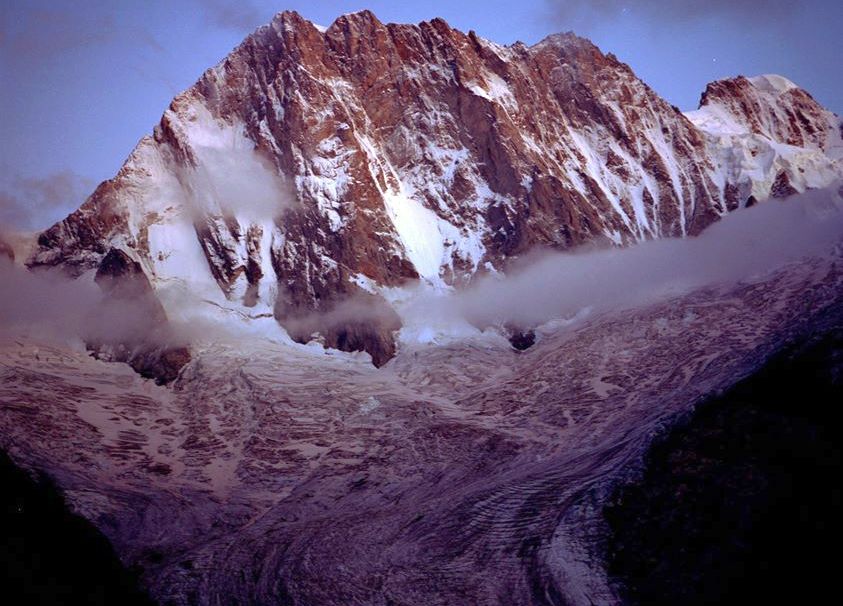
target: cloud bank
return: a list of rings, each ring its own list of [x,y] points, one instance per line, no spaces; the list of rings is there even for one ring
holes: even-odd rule
[[[231,30],[238,33],[248,33],[269,20],[263,10],[251,1],[245,0],[240,1],[230,0],[199,0],[199,4],[204,12],[205,19],[208,24],[224,29]]]
[[[5,257],[0,257],[0,281],[4,289],[4,296],[0,297],[0,334],[27,334],[49,341],[78,342],[82,340],[136,340],[147,327],[146,315],[141,313],[142,301],[138,301],[138,308],[132,301],[108,301],[97,285],[90,279],[73,280],[56,270],[30,272],[18,265],[14,265]]]
[[[276,218],[285,210],[297,204],[297,198],[293,188],[265,157],[256,151],[245,147],[219,148],[195,149],[199,161],[197,165],[179,175],[186,197],[186,202],[199,219],[220,212],[227,215],[233,215],[250,222],[265,223]]]
[[[642,306],[709,286],[735,283],[764,275],[787,264],[809,257],[828,255],[843,243],[843,189],[833,188],[812,191],[784,200],[769,200],[752,208],[735,211],[694,238],[657,240],[622,249],[586,250],[566,253],[536,252],[504,276],[486,276],[467,289],[442,297],[430,293],[417,295],[401,305],[399,312],[405,324],[405,335],[422,335],[427,327],[438,325],[448,331],[466,321],[479,328],[512,324],[525,328],[537,326],[552,320],[573,318],[584,312],[601,312]]]

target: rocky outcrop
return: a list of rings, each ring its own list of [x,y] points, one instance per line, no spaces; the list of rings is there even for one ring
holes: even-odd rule
[[[292,315],[287,307],[282,305],[278,313],[290,336],[295,340],[302,343],[313,341],[319,342],[324,346],[347,351],[365,351],[369,353],[375,366],[380,367],[391,359],[396,353],[394,333],[401,328],[401,319],[382,297],[363,292],[327,310],[316,313],[306,311],[297,315]]]
[[[106,306],[113,314],[117,308],[126,308],[129,315],[127,330],[107,330],[102,332],[101,337],[89,340],[88,347],[101,359],[127,363],[142,376],[154,379],[160,384],[169,383],[177,377],[179,372],[190,360],[190,350],[182,345],[173,345],[174,339],[164,311],[139,263],[130,258],[125,252],[118,249],[111,249],[101,261],[95,275],[95,280],[106,296]]]
[[[832,118],[801,89],[770,93],[779,81],[738,79],[710,85],[704,96],[704,107],[721,107],[753,137],[775,138],[809,154],[816,165],[806,172],[805,162],[775,160],[778,148],[769,147],[776,173],[746,175],[736,149],[752,155],[757,141],[725,141],[665,102],[618,59],[572,33],[554,35],[531,47],[518,43],[505,47],[454,29],[440,18],[414,25],[383,24],[369,10],[340,17],[325,30],[290,12],[280,13],[172,102],[151,136],[143,139],[115,178],[102,184],[77,212],[43,233],[29,265],[61,265],[74,275],[94,271],[111,248],[129,249],[154,289],[175,284],[245,318],[274,316],[294,334],[288,319],[331,311],[347,300],[419,279],[437,289],[463,285],[479,273],[506,269],[509,260],[535,247],[563,249],[599,239],[622,244],[655,238],[696,234],[729,210],[769,197],[779,170],[797,192],[826,182],[843,171],[828,158],[838,141],[822,128]],[[394,348],[387,328],[351,329],[359,337],[327,339],[344,348],[365,347],[375,358]]]
[[[95,275],[95,281],[106,294],[113,298],[136,301],[144,299],[148,300],[148,307],[147,311],[156,325],[166,319],[160,303],[154,298],[152,288],[139,263],[131,258],[127,253],[113,247],[100,262]]]
[[[774,198],[784,198],[798,193],[797,189],[793,187],[787,174],[785,171],[780,171],[777,175],[775,181],[774,181],[770,191],[770,196]]]

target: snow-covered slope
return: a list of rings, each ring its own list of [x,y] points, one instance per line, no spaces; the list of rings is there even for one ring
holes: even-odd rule
[[[453,29],[440,19],[415,25],[383,24],[368,10],[340,17],[329,28],[319,28],[292,12],[283,12],[251,35],[223,61],[173,101],[152,136],[143,139],[115,178],[102,184],[78,211],[42,234],[29,266],[60,265],[77,275],[94,272],[107,252],[118,248],[141,265],[168,312],[217,318],[259,331],[273,330],[276,318],[300,341],[319,331],[329,346],[368,350],[379,364],[395,353],[391,335],[397,318],[384,311],[383,290],[417,280],[440,291],[464,284],[480,273],[506,270],[509,260],[537,247],[566,248],[601,239],[620,245],[653,238],[692,235],[749,200],[825,184],[841,173],[839,132],[824,135],[834,119],[802,91],[776,76],[709,85],[702,109],[686,118],[640,81],[627,66],[574,34],[556,34],[531,47],[518,43],[505,47]],[[381,311],[352,322],[335,311],[349,298]]]

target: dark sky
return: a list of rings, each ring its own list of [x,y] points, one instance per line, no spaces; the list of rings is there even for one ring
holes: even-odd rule
[[[340,14],[369,7],[382,21],[415,22],[441,16],[458,29],[471,29],[499,43],[536,42],[549,33],[571,29],[594,40],[605,52],[613,52],[660,94],[683,109],[693,109],[707,81],[739,74],[781,73],[802,86],[833,111],[843,114],[843,0],[530,0],[392,1],[292,0],[2,0],[0,14],[0,227],[35,229],[45,227],[79,205],[97,182],[114,175],[139,138],[150,131],[173,96],[193,83],[204,70],[221,60],[245,35],[283,9],[295,9],[318,24],[328,25]]]

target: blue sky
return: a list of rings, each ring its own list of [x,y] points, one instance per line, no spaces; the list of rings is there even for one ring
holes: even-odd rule
[[[338,15],[368,7],[384,22],[416,22],[440,16],[461,30],[471,29],[499,43],[534,43],[550,33],[572,29],[625,61],[664,98],[685,110],[695,107],[706,82],[739,74],[780,73],[797,82],[833,111],[843,114],[843,34],[843,0],[471,0],[455,1],[131,0],[3,0],[0,16],[0,226],[31,229],[44,228],[80,204],[96,183],[114,175],[139,138],[150,131],[173,96],[191,85],[205,69],[221,60],[246,34],[281,10],[294,9],[318,24],[329,25]]]

